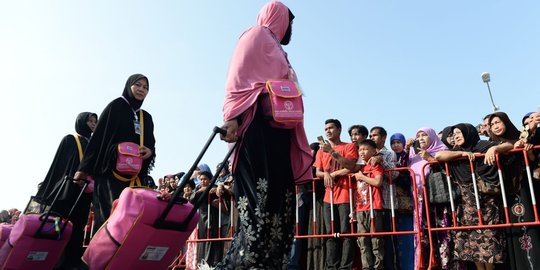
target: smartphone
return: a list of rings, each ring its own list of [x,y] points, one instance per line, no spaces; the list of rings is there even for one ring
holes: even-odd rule
[[[420,144],[418,140],[416,140],[413,142],[413,146],[416,154],[418,154],[422,149],[420,148]]]
[[[325,144],[325,140],[324,140],[323,136],[318,136],[317,139],[320,144]]]

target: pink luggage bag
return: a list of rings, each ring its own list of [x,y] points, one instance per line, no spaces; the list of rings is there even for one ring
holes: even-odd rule
[[[8,238],[0,250],[0,269],[52,269],[57,262],[71,236],[72,228],[71,222],[52,216],[48,217],[41,231],[40,227],[45,216],[40,214],[28,214],[22,216],[13,227]],[[60,229],[66,225],[64,230]]]
[[[9,236],[10,233],[13,227],[13,225],[11,224],[1,224],[0,227],[0,249],[6,241]]]
[[[119,197],[117,206],[107,221],[97,232],[93,237],[86,251],[83,256],[83,260],[92,270],[97,269],[166,269],[172,263],[191,232],[195,227],[198,221],[198,215],[194,216],[187,225],[186,230],[156,229],[154,224],[166,207],[168,203],[157,198],[158,192],[145,188],[126,188]],[[193,207],[190,203],[174,205],[167,220],[179,223],[185,220]]]
[[[53,269],[61,255],[71,236],[72,230],[72,224],[69,220],[69,217],[77,205],[80,198],[89,183],[87,181],[82,188],[78,196],[67,217],[63,218],[58,214],[52,211],[59,194],[57,193],[47,212],[42,214],[31,213],[22,215],[13,227],[9,236],[0,249],[0,270],[16,270],[37,269],[42,270]],[[73,178],[65,177],[59,191],[59,193],[64,185]]]
[[[83,260],[91,270],[113,269],[149,269],[156,270],[169,268],[197,224],[199,217],[197,209],[203,200],[198,201],[193,205],[181,197],[182,191],[217,133],[226,134],[225,130],[215,127],[212,135],[194,163],[168,202],[157,198],[159,192],[146,188],[127,188],[123,190],[118,200],[116,207],[109,218],[93,237],[83,256]],[[235,147],[231,147],[224,160],[228,160]],[[210,186],[216,181],[218,174],[211,179]],[[218,172],[222,169],[226,162],[222,162]],[[210,192],[209,188],[204,192]]]

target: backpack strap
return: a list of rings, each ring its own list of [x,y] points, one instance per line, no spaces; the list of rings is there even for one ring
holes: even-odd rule
[[[143,109],[139,110],[139,114],[140,128],[140,145],[141,147],[144,146],[144,126]]]
[[[73,136],[74,136],[77,146],[78,149],[79,159],[81,162],[83,158],[83,152],[82,147],[79,136],[78,134],[74,134]]]

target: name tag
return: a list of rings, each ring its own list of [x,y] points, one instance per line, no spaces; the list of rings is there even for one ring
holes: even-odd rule
[[[134,129],[136,134],[140,135],[141,133],[140,122],[138,120],[134,120]]]

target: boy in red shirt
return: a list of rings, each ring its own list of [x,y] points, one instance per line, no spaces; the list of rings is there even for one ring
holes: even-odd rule
[[[358,152],[355,144],[345,143],[340,140],[341,128],[341,124],[339,120],[335,119],[328,119],[325,123],[325,133],[329,143],[322,143],[321,148],[324,151],[318,151],[314,165],[316,168],[316,176],[323,179],[326,188],[324,200],[324,210],[323,210],[325,229],[326,234],[332,234],[331,211],[331,203],[333,203],[334,223],[334,233],[351,233],[351,227],[350,222],[351,218],[350,214],[349,178],[347,175],[350,171],[345,168],[344,162],[354,162],[358,157]],[[349,236],[344,238],[328,238],[326,241],[326,265],[325,269],[351,269],[353,263],[354,253],[354,239]]]
[[[372,166],[367,161],[373,156],[377,154],[377,148],[374,141],[368,139],[359,143],[359,153],[360,157],[366,164],[354,175],[357,181],[356,204],[358,227],[358,233],[367,233],[371,232],[372,226],[371,220],[373,217],[374,232],[382,232],[383,228],[383,214],[382,212],[383,208],[381,190],[383,179],[384,170],[381,164],[376,164]],[[358,244],[360,248],[362,264],[363,269],[384,269],[383,261],[384,255],[384,243],[382,237],[375,237],[365,236],[363,237],[358,237]]]

